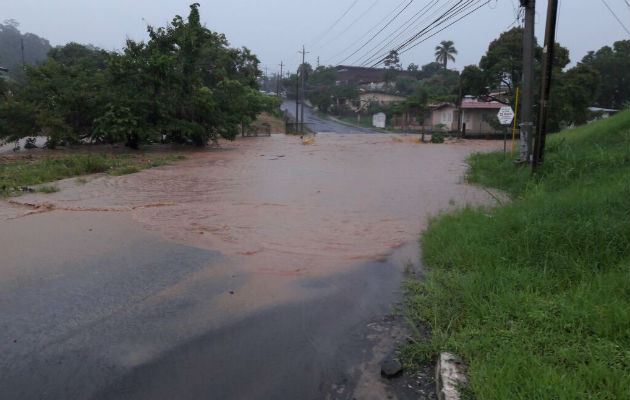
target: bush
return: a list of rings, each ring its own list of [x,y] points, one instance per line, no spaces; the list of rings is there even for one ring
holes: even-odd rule
[[[444,141],[445,139],[443,134],[439,132],[435,132],[434,134],[433,132],[430,142],[433,143],[444,143]]]

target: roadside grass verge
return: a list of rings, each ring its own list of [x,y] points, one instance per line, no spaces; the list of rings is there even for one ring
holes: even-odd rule
[[[474,155],[470,159],[469,182],[505,190],[514,202],[495,208],[466,208],[456,213],[434,218],[421,239],[424,263],[429,270],[424,281],[406,283],[409,318],[427,328],[429,335],[402,349],[402,355],[407,366],[431,360],[439,351],[451,351],[460,354],[468,362],[473,396],[478,399],[623,399],[629,398],[630,351],[630,112],[626,111],[610,119],[550,136],[545,162],[538,176],[532,177],[527,168],[516,167],[499,153]]]
[[[101,154],[76,154],[58,157],[50,156],[39,158],[33,157],[29,158],[0,160],[0,197],[14,196],[19,195],[31,186],[55,181],[67,178],[98,173],[106,173],[117,176],[137,172],[144,169],[170,164],[186,158],[181,155],[153,155],[147,154],[137,155],[123,154],[119,155]],[[51,193],[59,189],[54,186],[43,186],[37,190],[47,193]],[[86,183],[83,178],[79,183]]]

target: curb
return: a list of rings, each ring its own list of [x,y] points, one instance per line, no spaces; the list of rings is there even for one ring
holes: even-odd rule
[[[438,400],[460,400],[461,397],[457,387],[467,386],[468,382],[467,376],[465,375],[463,361],[458,357],[453,354],[444,352],[439,355],[436,367],[436,392]]]

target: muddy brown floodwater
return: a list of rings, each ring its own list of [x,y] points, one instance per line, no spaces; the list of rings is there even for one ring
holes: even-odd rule
[[[363,263],[395,259],[398,264],[417,260],[418,250],[416,243],[429,218],[443,211],[467,204],[482,204],[492,202],[491,196],[481,189],[461,182],[466,169],[465,159],[470,153],[497,149],[501,143],[474,141],[435,145],[416,143],[412,137],[381,134],[318,134],[312,144],[304,145],[298,137],[276,135],[266,138],[248,138],[222,143],[221,149],[192,153],[186,161],[119,177],[95,175],[82,185],[72,178],[56,184],[62,190],[53,194],[29,194],[0,204],[0,221],[18,219],[34,214],[56,212],[115,213],[119,216],[129,216],[151,234],[192,247],[220,252],[227,261],[225,268],[200,268],[159,292],[155,298],[175,298],[199,282],[220,274],[246,274],[251,277],[239,289],[239,299],[227,296],[216,298],[204,308],[199,308],[194,319],[201,326],[210,319],[217,325],[235,315],[246,315],[271,307],[309,299],[314,291],[295,282],[306,277],[328,279],[353,270]]]

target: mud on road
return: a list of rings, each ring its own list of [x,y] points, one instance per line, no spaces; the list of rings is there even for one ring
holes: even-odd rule
[[[372,329],[396,306],[404,263],[418,260],[417,237],[432,215],[467,203],[481,204],[493,201],[485,191],[462,183],[466,156],[475,151],[487,151],[499,144],[473,141],[441,145],[417,144],[408,137],[378,134],[360,135],[321,134],[307,147],[296,137],[273,135],[269,138],[248,138],[222,144],[222,149],[196,153],[183,162],[119,177],[97,175],[81,185],[72,179],[59,182],[60,191],[53,194],[29,194],[0,204],[0,241],[3,247],[0,289],[0,350],[9,356],[0,368],[0,386],[16,398],[198,398],[221,394],[220,398],[370,398],[359,394],[362,386],[372,395],[387,390],[374,370],[381,338]],[[28,251],[17,251],[27,243]]]

